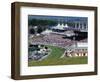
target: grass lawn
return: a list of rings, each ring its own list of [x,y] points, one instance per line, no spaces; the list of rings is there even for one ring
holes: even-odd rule
[[[33,60],[28,62],[28,66],[41,66],[54,65],[63,65],[76,64],[86,64],[88,59],[86,58],[88,57],[68,57],[60,58],[64,52],[65,50],[65,49],[53,46],[48,46],[52,51],[49,56],[45,59],[41,61],[35,61]]]

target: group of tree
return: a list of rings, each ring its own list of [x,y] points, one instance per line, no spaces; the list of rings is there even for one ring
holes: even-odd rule
[[[37,26],[37,30],[36,31],[35,28],[30,29],[30,33],[32,34],[36,33],[34,32],[37,31],[37,33],[41,33],[42,32],[48,28],[52,26],[53,26],[57,25],[57,21],[52,20],[48,20],[38,19],[29,19],[28,22],[28,26],[34,26],[32,27]]]
[[[73,22],[69,22],[71,21],[67,22],[67,25],[71,27],[75,27],[75,23]]]
[[[53,26],[57,24],[57,22],[53,20],[48,20],[50,19],[46,20],[48,19],[29,19],[28,22],[29,27],[30,25],[35,26]]]
[[[29,19],[28,22],[28,26],[33,26],[31,27],[37,26],[37,30],[36,30],[33,28],[30,29],[30,33],[33,34],[35,34],[35,31],[37,31],[37,33],[41,33],[42,32],[48,28],[52,26],[56,26],[58,23],[59,22],[54,20],[50,19],[52,20],[48,19]],[[75,27],[75,23],[72,21],[66,21],[68,22],[63,22],[63,24],[66,24],[71,27]],[[62,22],[61,23],[62,25]],[[77,26],[78,26],[78,25],[77,24]]]

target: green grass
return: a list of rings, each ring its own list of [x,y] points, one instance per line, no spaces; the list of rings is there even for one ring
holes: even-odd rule
[[[68,57],[60,58],[64,52],[65,50],[65,49],[53,46],[48,46],[52,51],[49,56],[45,59],[41,61],[35,61],[33,60],[28,62],[28,66],[41,66],[54,65],[63,65],[76,64],[86,64],[87,62],[87,57]]]

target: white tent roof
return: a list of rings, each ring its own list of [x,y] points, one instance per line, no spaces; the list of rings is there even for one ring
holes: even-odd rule
[[[59,29],[63,30],[64,28],[68,28],[68,26],[69,25],[65,24],[66,25],[58,23],[58,25],[53,27],[55,29]]]

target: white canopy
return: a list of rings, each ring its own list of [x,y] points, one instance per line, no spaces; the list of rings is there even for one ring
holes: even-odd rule
[[[57,29],[63,30],[64,28],[68,28],[68,25],[66,23],[65,26],[62,22],[62,24],[58,23],[57,26],[52,27],[52,28]]]

